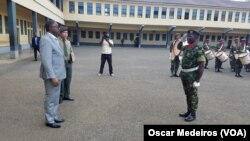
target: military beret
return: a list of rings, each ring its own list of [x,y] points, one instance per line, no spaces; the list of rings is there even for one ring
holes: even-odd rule
[[[197,31],[193,30],[188,30],[187,32],[188,36],[192,36],[193,38],[198,39],[200,35],[201,34]]]
[[[60,33],[65,32],[63,31],[68,31],[68,28],[65,26],[61,26],[59,29]]]

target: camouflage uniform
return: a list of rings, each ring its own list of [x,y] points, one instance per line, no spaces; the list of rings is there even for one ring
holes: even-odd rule
[[[195,87],[193,87],[193,82],[195,81],[196,75],[196,71],[190,72],[185,72],[181,71],[180,75],[182,82],[184,90],[186,96],[187,108],[188,108],[187,110],[192,113],[193,112],[195,113],[198,107],[198,89]],[[182,61],[182,67],[183,69],[187,69],[194,68],[198,66],[198,62],[203,62],[205,61],[205,57],[204,52],[201,47],[195,46],[197,47],[192,48],[184,47],[184,53]]]
[[[216,59],[215,59],[215,70],[216,72],[222,72],[220,70],[222,68],[222,62],[216,57]],[[224,50],[224,44],[223,47],[221,48],[221,45],[217,45],[216,49],[214,50],[218,52],[218,51],[223,51]],[[221,49],[220,49],[221,48]]]
[[[230,60],[230,67],[232,72],[235,72],[235,68],[236,60],[234,54],[234,53],[236,50],[236,45],[235,45],[231,47],[229,56]]]
[[[243,66],[239,58],[237,60],[236,58],[235,69],[235,76],[237,77],[241,77],[240,73]],[[236,47],[236,53],[242,53],[246,52],[246,47],[244,51],[244,46],[240,45],[241,46]]]
[[[208,45],[205,45],[204,43],[203,48],[204,52],[208,51],[209,49]],[[208,65],[208,60],[205,56],[205,62],[206,60],[205,65],[206,70]]]

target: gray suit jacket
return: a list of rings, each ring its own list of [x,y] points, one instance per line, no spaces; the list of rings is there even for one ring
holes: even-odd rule
[[[64,56],[63,51],[60,46],[57,38],[53,37],[50,33],[47,33],[41,38],[40,43],[40,48],[41,62],[40,73],[40,77],[45,80],[46,79],[57,78],[60,80],[65,79],[66,77],[65,65],[64,60]]]

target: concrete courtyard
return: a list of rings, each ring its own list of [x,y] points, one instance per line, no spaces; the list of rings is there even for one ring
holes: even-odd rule
[[[97,76],[100,64],[100,55],[101,49],[96,47],[76,47],[74,50],[77,59],[73,66],[73,78],[71,88],[72,97],[76,100],[73,102],[64,101],[61,105],[59,110],[60,115],[66,120],[61,129],[52,129],[45,126],[43,105],[44,99],[44,87],[43,82],[39,77],[39,73],[40,61],[34,62],[32,53],[27,53],[27,57],[17,61],[12,61],[0,60],[0,141],[143,141],[143,125],[146,124],[250,124],[250,73],[242,72],[243,78],[236,78],[229,68],[229,61],[223,64],[224,69],[222,73],[215,73],[213,68],[214,66],[214,60],[209,62],[209,69],[205,70],[199,90],[199,106],[197,114],[197,120],[190,123],[186,123],[182,118],[178,117],[178,113],[186,111],[185,97],[180,78],[170,78],[170,62],[168,58],[169,50],[161,48],[113,48],[113,64],[115,76],[113,77],[108,76],[108,67],[106,63],[105,68],[105,73],[102,77]]]

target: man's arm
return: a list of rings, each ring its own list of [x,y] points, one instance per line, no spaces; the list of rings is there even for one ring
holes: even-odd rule
[[[41,62],[43,66],[45,69],[46,74],[50,80],[51,77],[52,78],[56,78],[56,76],[52,66],[52,48],[48,41],[46,39],[42,38],[40,42],[40,48]]]
[[[104,38],[103,36],[101,40],[99,43],[101,45],[102,45]]]
[[[196,82],[200,82],[200,80],[203,74],[204,70],[204,62],[202,61],[203,62],[198,62],[198,67],[200,68],[198,68],[195,80]]]
[[[105,38],[106,42],[107,41],[111,48],[112,46],[113,48],[113,43],[110,42],[110,40]]]

